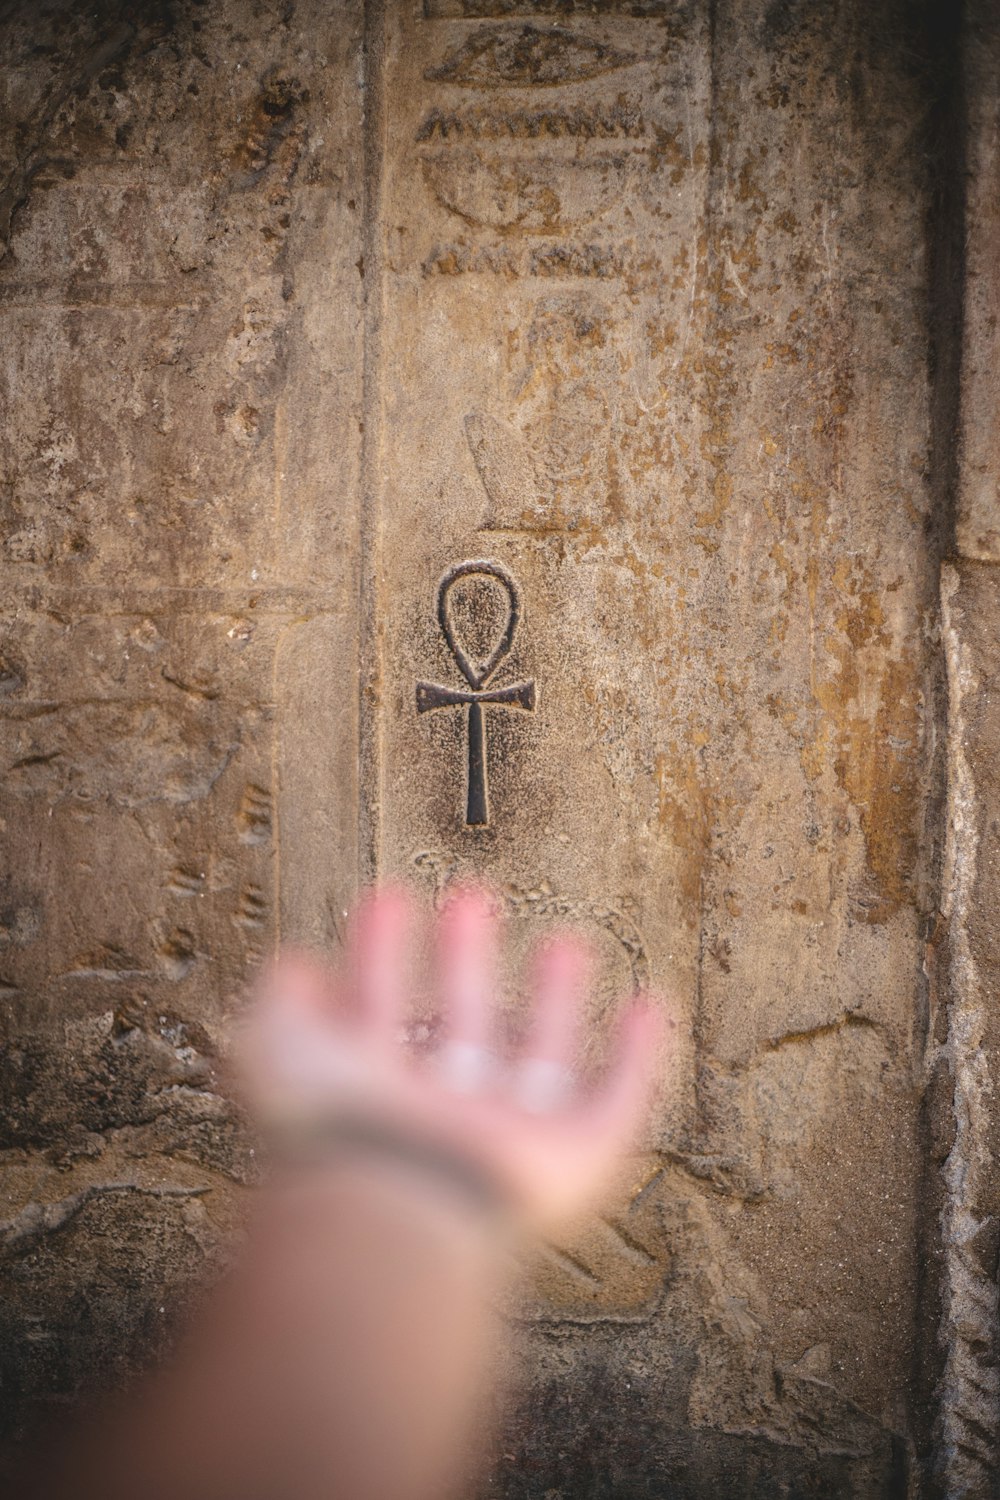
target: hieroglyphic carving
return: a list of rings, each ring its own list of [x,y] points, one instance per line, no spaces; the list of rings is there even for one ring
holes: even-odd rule
[[[424,278],[467,274],[496,276],[508,280],[539,278],[630,278],[647,267],[648,249],[639,250],[631,236],[609,244],[577,240],[577,232],[600,232],[596,226],[630,218],[631,205],[642,200],[664,150],[676,147],[646,121],[642,95],[619,92],[584,102],[547,101],[536,108],[515,106],[510,91],[545,90],[586,81],[643,63],[643,54],[600,35],[526,24],[479,27],[437,64],[424,69],[424,79],[443,86],[441,101],[428,110],[414,131],[417,162],[430,199],[445,215],[437,242],[426,237],[417,263]],[[458,107],[449,96],[456,87],[477,91],[482,101]],[[615,141],[613,149],[581,150],[588,142]],[[510,141],[524,142],[524,149],[514,157],[505,148]],[[451,240],[457,218],[467,228]],[[516,240],[529,235],[536,242],[521,247]]]
[[[481,28],[450,53],[440,65],[426,70],[425,78],[429,81],[469,87],[541,87],[574,83],[631,65],[638,60],[635,54],[624,52],[592,37],[555,27],[543,29],[527,24],[520,26],[494,26]]]
[[[472,19],[497,19],[510,17],[552,15],[567,16],[577,13],[592,15],[623,15],[639,18],[667,18],[680,15],[689,8],[690,0],[424,0],[424,18],[430,20],[457,18]]]
[[[503,894],[504,907],[509,916],[526,916],[546,922],[568,923],[583,929],[589,926],[605,932],[619,945],[635,989],[646,989],[650,982],[649,958],[643,934],[623,902],[597,901],[585,896],[556,892],[545,878],[530,886],[506,884]],[[458,860],[439,849],[422,849],[412,855],[411,865],[431,882],[436,904],[441,901],[453,881],[461,880],[466,873]]]
[[[489,688],[487,684],[502,660],[510,652],[520,615],[520,602],[517,587],[509,572],[497,563],[485,561],[467,561],[448,570],[440,582],[438,592],[438,620],[450,650],[468,684],[469,689],[455,689],[421,681],[416,684],[416,712],[421,713],[443,707],[468,706],[468,767],[466,825],[472,827],[486,826],[489,822],[486,731],[484,709],[486,705],[534,710],[536,699],[535,682],[522,682],[503,688]],[[457,632],[451,606],[452,591],[461,578],[495,579],[506,592],[508,606],[507,621],[493,647],[477,666]]]
[[[645,1323],[660,1304],[672,1261],[672,1245],[664,1231],[663,1198],[668,1186],[664,1163],[657,1153],[648,1153],[632,1159],[615,1200],[604,1213],[559,1239],[540,1244],[528,1259],[530,1291],[518,1312],[523,1321],[544,1324]]]
[[[511,530],[544,523],[550,514],[553,500],[550,483],[517,431],[488,413],[476,411],[467,414],[464,423],[466,438],[489,504],[484,530]]]
[[[580,160],[559,156],[514,159],[506,153],[488,157],[479,151],[457,151],[452,146],[445,152],[425,155],[421,161],[425,182],[439,204],[468,223],[500,231],[519,230],[542,234],[558,233],[605,216],[618,204],[625,187],[619,158],[603,153]]]
[[[496,275],[513,281],[524,277],[618,279],[626,275],[631,258],[626,249],[602,244],[555,242],[524,248],[504,244],[474,243],[459,240],[435,245],[421,265],[421,274],[425,277],[479,274]]]
[[[461,110],[446,110],[436,107],[429,111],[419,128],[416,138],[418,144],[439,140],[481,141],[542,140],[641,139],[647,135],[647,128],[638,104],[620,97],[613,102],[570,106],[549,105],[533,109],[468,108]]]
[[[245,788],[236,819],[240,840],[245,843],[260,843],[270,838],[272,830],[272,799],[269,791],[250,782]]]

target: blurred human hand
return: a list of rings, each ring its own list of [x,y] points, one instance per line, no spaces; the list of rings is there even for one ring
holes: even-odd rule
[[[436,997],[441,1016],[440,1044],[427,1055],[405,1041],[412,1003],[408,980],[413,904],[401,889],[387,888],[365,896],[354,917],[344,966],[337,973],[303,953],[285,953],[263,976],[241,1056],[250,1099],[265,1125],[304,1136],[361,1123],[444,1156],[479,1175],[524,1226],[544,1233],[596,1203],[638,1129],[658,1070],[662,1071],[668,1027],[661,1009],[648,998],[631,997],[616,1022],[603,1079],[586,1088],[574,1073],[583,999],[590,968],[589,952],[577,938],[564,934],[548,941],[534,954],[530,1020],[524,1043],[516,1055],[501,1054],[496,1022],[499,931],[490,898],[479,888],[464,888],[452,895],[435,921]]]
[[[407,977],[414,909],[402,891],[387,888],[366,897],[355,914],[344,964],[338,973],[302,954],[286,954],[263,975],[240,1050],[244,1088],[263,1126],[290,1145],[289,1167],[259,1199],[241,1257],[205,1305],[171,1364],[120,1407],[85,1423],[60,1452],[42,1455],[24,1493],[46,1499],[230,1500],[257,1494],[312,1500],[335,1493],[361,1500],[441,1500],[467,1492],[469,1477],[484,1460],[504,1342],[496,1306],[514,1261],[494,1213],[476,1211],[480,1199],[501,1206],[511,1227],[546,1233],[594,1204],[637,1130],[666,1050],[663,1017],[650,1000],[631,999],[617,1021],[603,1079],[588,1087],[573,1073],[589,958],[580,941],[562,935],[535,953],[526,1039],[513,1054],[502,1047],[497,1022],[498,924],[484,891],[460,889],[435,920],[437,1045],[427,1053],[405,1040],[414,998]]]

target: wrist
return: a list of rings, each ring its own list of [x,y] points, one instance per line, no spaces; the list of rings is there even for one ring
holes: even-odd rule
[[[460,1148],[421,1132],[370,1116],[344,1115],[318,1118],[271,1135],[271,1195],[277,1195],[287,1206],[322,1215],[325,1205],[351,1200],[352,1212],[358,1204],[414,1223],[437,1223],[471,1242],[479,1239],[501,1258],[514,1250],[524,1230],[514,1202],[496,1175]]]
[[[401,1176],[444,1189],[465,1202],[469,1211],[488,1219],[505,1220],[513,1217],[511,1200],[497,1177],[460,1147],[435,1139],[431,1135],[372,1116],[354,1114],[319,1117],[272,1134],[272,1154],[283,1169],[329,1169],[356,1166],[360,1168],[391,1169]]]

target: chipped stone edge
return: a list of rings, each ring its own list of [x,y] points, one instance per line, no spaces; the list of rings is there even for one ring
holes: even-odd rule
[[[944,1193],[941,1220],[943,1256],[941,1342],[945,1357],[938,1392],[938,1468],[946,1496],[993,1497],[1000,1447],[1000,1375],[995,1361],[1000,1342],[1000,1314],[996,1286],[975,1254],[975,1240],[987,1221],[982,1209],[982,1189],[993,1167],[988,1138],[992,1088],[984,1046],[985,1013],[981,985],[969,938],[968,917],[973,907],[978,866],[977,786],[964,749],[968,730],[964,707],[979,682],[961,631],[962,612],[953,603],[962,581],[958,568],[944,565],[941,577],[941,606],[948,689],[948,761],[945,846],[940,909],[949,927],[949,1003],[946,1040],[928,1059],[945,1061],[952,1081],[953,1142],[942,1169]]]

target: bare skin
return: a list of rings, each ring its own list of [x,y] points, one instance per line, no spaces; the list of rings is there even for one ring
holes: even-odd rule
[[[303,955],[286,955],[264,977],[242,1051],[244,1088],[264,1127],[304,1149],[278,1169],[261,1194],[241,1267],[206,1309],[174,1365],[68,1452],[37,1493],[168,1500],[435,1500],[461,1494],[483,1452],[481,1424],[503,1355],[497,1300],[512,1276],[511,1240],[547,1232],[596,1205],[635,1134],[663,1057],[664,1027],[657,1007],[636,998],[623,1011],[602,1085],[585,1093],[573,1081],[579,1012],[589,961],[579,942],[565,936],[546,946],[535,959],[532,1020],[520,1057],[493,1056],[498,928],[484,893],[465,889],[450,900],[436,925],[442,1041],[434,1056],[418,1057],[402,1040],[410,1005],[406,975],[411,906],[401,892],[388,890],[368,896],[355,916],[346,964],[339,975]]]

